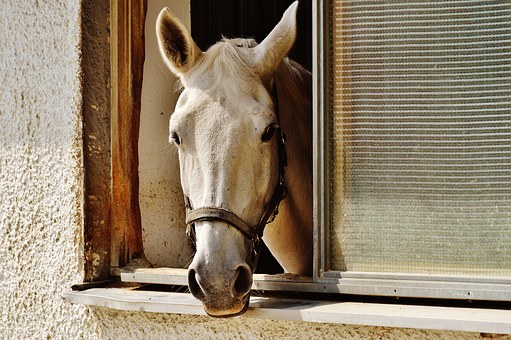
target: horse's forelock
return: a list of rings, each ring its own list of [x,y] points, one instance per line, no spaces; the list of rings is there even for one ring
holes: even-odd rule
[[[246,59],[246,56],[242,56],[242,49],[252,48],[257,45],[253,39],[228,39],[224,37],[223,39],[210,47],[199,62],[191,72],[188,78],[192,78],[196,75],[200,75],[212,71],[214,84],[210,84],[210,91],[221,84],[231,83],[242,76],[246,76],[246,74],[255,74]]]

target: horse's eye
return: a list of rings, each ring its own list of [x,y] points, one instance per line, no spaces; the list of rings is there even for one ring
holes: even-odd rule
[[[180,137],[179,136],[176,132],[172,132],[171,135],[171,139],[175,144],[179,146],[181,143]]]
[[[263,134],[262,133],[261,140],[263,142],[269,142],[272,138],[276,129],[276,125],[274,124],[272,124],[268,126]]]

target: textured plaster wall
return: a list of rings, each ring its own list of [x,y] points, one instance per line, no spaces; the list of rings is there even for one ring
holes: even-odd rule
[[[58,338],[65,334],[77,337],[88,334],[93,326],[90,322],[86,308],[65,304],[60,297],[63,290],[82,279],[82,186],[81,89],[79,72],[80,0],[22,1],[0,0],[0,299],[0,339],[15,339]]]
[[[61,293],[83,279],[83,193],[80,61],[80,0],[48,0],[20,1],[0,0],[0,319],[0,339],[94,339],[253,338],[400,339],[405,338],[465,339],[480,338],[478,334],[291,322],[257,320],[241,318],[219,320],[208,317],[120,312],[102,308],[71,305],[61,300]]]
[[[306,340],[317,339],[365,339],[369,340],[388,339],[435,339],[462,340],[482,339],[482,335],[475,333],[453,332],[377,327],[353,326],[300,322],[272,321],[239,317],[232,319],[215,319],[204,316],[192,316],[157,314],[120,312],[97,308],[94,312],[99,327],[105,339],[302,339]],[[507,336],[494,336],[499,339],[509,339]],[[484,337],[493,337],[493,335],[484,335]]]

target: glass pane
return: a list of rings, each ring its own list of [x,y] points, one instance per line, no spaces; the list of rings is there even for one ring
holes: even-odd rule
[[[501,276],[511,274],[511,2],[462,0],[452,1],[392,1],[338,0],[333,2],[332,31],[333,116],[331,121],[332,215],[330,268],[334,270]]]

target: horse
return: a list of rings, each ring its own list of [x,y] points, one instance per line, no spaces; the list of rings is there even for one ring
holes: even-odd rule
[[[202,302],[205,312],[210,316],[225,317],[243,314],[248,308],[254,272],[262,239],[287,274],[312,275],[312,156],[311,73],[287,57],[296,39],[296,17],[298,2],[294,2],[285,12],[279,22],[260,44],[251,39],[223,39],[202,52],[183,24],[166,7],[160,12],[156,24],[159,49],[165,63],[173,74],[178,77],[181,91],[169,124],[169,142],[176,145],[179,157],[181,185],[185,199],[187,233],[195,242],[195,254],[188,268],[188,287],[193,296]]]

